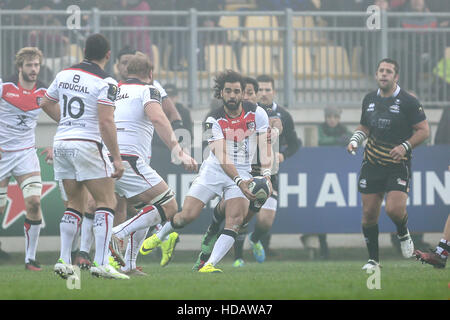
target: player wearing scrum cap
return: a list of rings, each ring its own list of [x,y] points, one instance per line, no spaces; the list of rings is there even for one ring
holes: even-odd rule
[[[369,259],[362,269],[372,269],[379,266],[378,229],[378,220],[383,199],[386,197],[385,211],[396,226],[403,256],[407,258],[413,257],[414,247],[407,225],[408,216],[406,210],[406,206],[411,175],[411,150],[429,137],[429,126],[421,103],[398,85],[399,73],[399,64],[394,60],[387,58],[379,61],[375,77],[380,89],[366,95],[363,100],[360,124],[356,129],[347,147],[348,152],[354,153],[367,137],[368,141],[364,151],[364,158],[360,172],[358,189],[361,194],[363,207],[362,222],[362,228],[369,254]]]
[[[40,99],[44,96],[47,87],[37,79],[43,59],[43,53],[36,47],[24,47],[17,52],[15,59],[18,74],[0,81],[0,214],[4,213],[7,203],[7,190],[11,175],[15,178],[22,191],[25,203],[26,213],[24,226],[25,242],[25,266],[26,270],[38,271],[42,269],[36,259],[36,253],[42,220],[42,214],[40,201],[42,186],[39,161],[35,149],[35,132],[38,116],[41,111],[39,104]],[[52,158],[51,147],[43,151],[47,154],[46,161]]]

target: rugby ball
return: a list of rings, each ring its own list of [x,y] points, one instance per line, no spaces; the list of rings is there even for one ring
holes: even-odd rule
[[[257,200],[259,203],[263,203],[268,199],[270,190],[268,181],[265,177],[260,176],[254,177],[252,183],[251,181],[248,187],[251,192],[255,195]]]

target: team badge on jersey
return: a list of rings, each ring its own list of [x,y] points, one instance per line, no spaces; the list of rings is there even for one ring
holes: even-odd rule
[[[400,113],[400,107],[397,105],[393,105],[389,107],[390,112],[395,113]]]
[[[361,179],[359,183],[360,187],[364,189],[365,188],[367,187],[367,183],[366,179]]]
[[[42,97],[37,97],[36,100],[36,104],[39,106],[42,99]]]
[[[204,139],[207,140],[211,138],[212,138],[213,134],[212,133],[213,124],[209,122],[205,122],[204,125]]]
[[[374,111],[375,105],[376,104],[373,103],[369,104],[369,105],[367,109],[368,112],[370,112]]]
[[[255,130],[256,126],[256,123],[253,121],[249,122],[247,122],[247,129],[251,130]]]
[[[109,87],[107,96],[111,101],[115,101],[116,99],[117,94],[118,90],[117,86],[113,84],[109,83]]]
[[[161,103],[161,95],[158,89],[154,88],[149,88],[150,92],[150,98],[156,100]]]

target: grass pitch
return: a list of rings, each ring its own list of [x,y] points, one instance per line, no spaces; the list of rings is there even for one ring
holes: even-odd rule
[[[344,300],[395,300],[400,299],[413,300],[417,299],[444,300],[450,299],[450,269],[435,269],[428,265],[423,265],[413,259],[405,261],[386,249],[381,251],[382,263],[380,278],[380,289],[368,289],[367,284],[370,275],[361,269],[366,257],[365,250],[351,249],[353,255],[343,255],[343,249],[335,251],[330,261],[310,261],[297,250],[280,250],[278,257],[269,257],[267,261],[261,264],[254,261],[250,253],[245,256],[246,264],[243,268],[232,268],[232,254],[228,255],[219,265],[224,274],[199,274],[191,270],[197,253],[191,252],[177,252],[172,262],[165,268],[159,267],[159,259],[156,255],[138,258],[138,263],[148,275],[147,277],[134,277],[129,280],[112,280],[93,278],[88,271],[81,271],[80,289],[69,289],[67,282],[54,274],[52,270],[57,257],[57,253],[40,253],[39,257],[44,269],[40,272],[25,271],[19,256],[0,266],[0,299],[19,300],[25,299],[34,300],[46,299],[57,300],[99,299],[104,300],[265,300],[313,300],[317,299]]]

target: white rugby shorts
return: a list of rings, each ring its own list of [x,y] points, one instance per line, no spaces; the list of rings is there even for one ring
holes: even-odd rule
[[[261,208],[262,209],[270,210],[272,211],[276,211],[277,207],[277,199],[273,198],[274,197],[269,197],[265,202]]]
[[[35,147],[22,150],[9,152],[2,152],[0,162],[0,181],[5,179],[11,176],[18,177],[27,174],[35,172],[40,172],[40,166],[38,158]]]
[[[133,155],[122,155],[122,160],[125,170],[123,176],[115,182],[115,190],[121,197],[130,198],[139,194],[157,185],[163,180],[157,172],[146,163],[146,159]]]
[[[217,196],[223,197],[225,201],[229,199],[239,197],[247,199],[235,182],[221,169],[207,166],[202,166],[198,176],[194,179],[187,195],[198,199],[205,204]],[[251,179],[252,177],[249,172],[242,171],[238,171],[240,177],[246,180]]]
[[[108,157],[106,147],[97,142],[89,140],[77,140],[58,140],[54,142],[53,150],[54,152],[54,166],[55,180],[74,179],[80,181],[105,178],[110,177],[113,171],[113,167]]]

